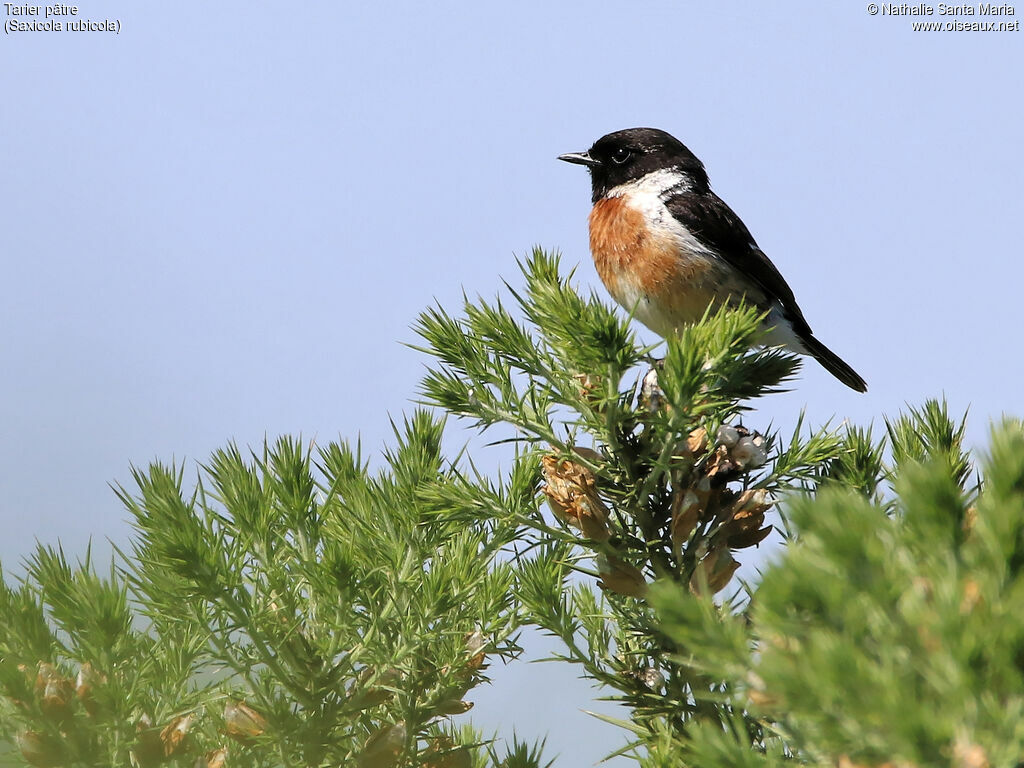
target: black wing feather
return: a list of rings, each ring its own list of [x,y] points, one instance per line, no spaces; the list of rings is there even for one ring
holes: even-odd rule
[[[665,205],[674,217],[690,231],[704,246],[718,254],[729,264],[757,286],[771,299],[779,302],[798,335],[811,335],[811,330],[798,305],[792,290],[776,267],[761,250],[745,225],[735,212],[713,192],[709,191],[701,194],[681,193],[666,199]]]

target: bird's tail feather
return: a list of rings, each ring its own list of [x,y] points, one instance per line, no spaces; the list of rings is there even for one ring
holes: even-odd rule
[[[800,339],[802,344],[810,355],[814,357],[826,370],[847,386],[858,392],[866,392],[867,385],[863,378],[850,366],[823,344],[814,337],[809,334]]]

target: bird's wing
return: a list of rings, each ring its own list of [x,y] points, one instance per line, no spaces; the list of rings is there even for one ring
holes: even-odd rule
[[[797,333],[810,335],[811,331],[797,303],[793,292],[777,268],[761,250],[743,222],[728,205],[712,192],[702,194],[680,193],[664,201],[670,213],[706,247],[716,253],[731,266],[755,284],[772,300],[778,301]]]

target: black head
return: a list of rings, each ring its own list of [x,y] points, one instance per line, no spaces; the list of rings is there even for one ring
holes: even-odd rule
[[[662,170],[675,170],[688,175],[695,191],[706,191],[708,186],[707,176],[702,163],[688,148],[668,133],[654,128],[632,128],[608,134],[597,140],[587,152],[560,155],[559,159],[568,162],[585,165],[591,173],[593,198],[594,203],[600,199],[610,190],[622,184],[639,179],[651,172]]]

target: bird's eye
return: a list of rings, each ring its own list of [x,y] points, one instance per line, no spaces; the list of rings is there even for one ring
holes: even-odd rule
[[[631,151],[625,148],[618,148],[611,156],[612,161],[617,164],[623,164],[629,160],[632,155]]]

